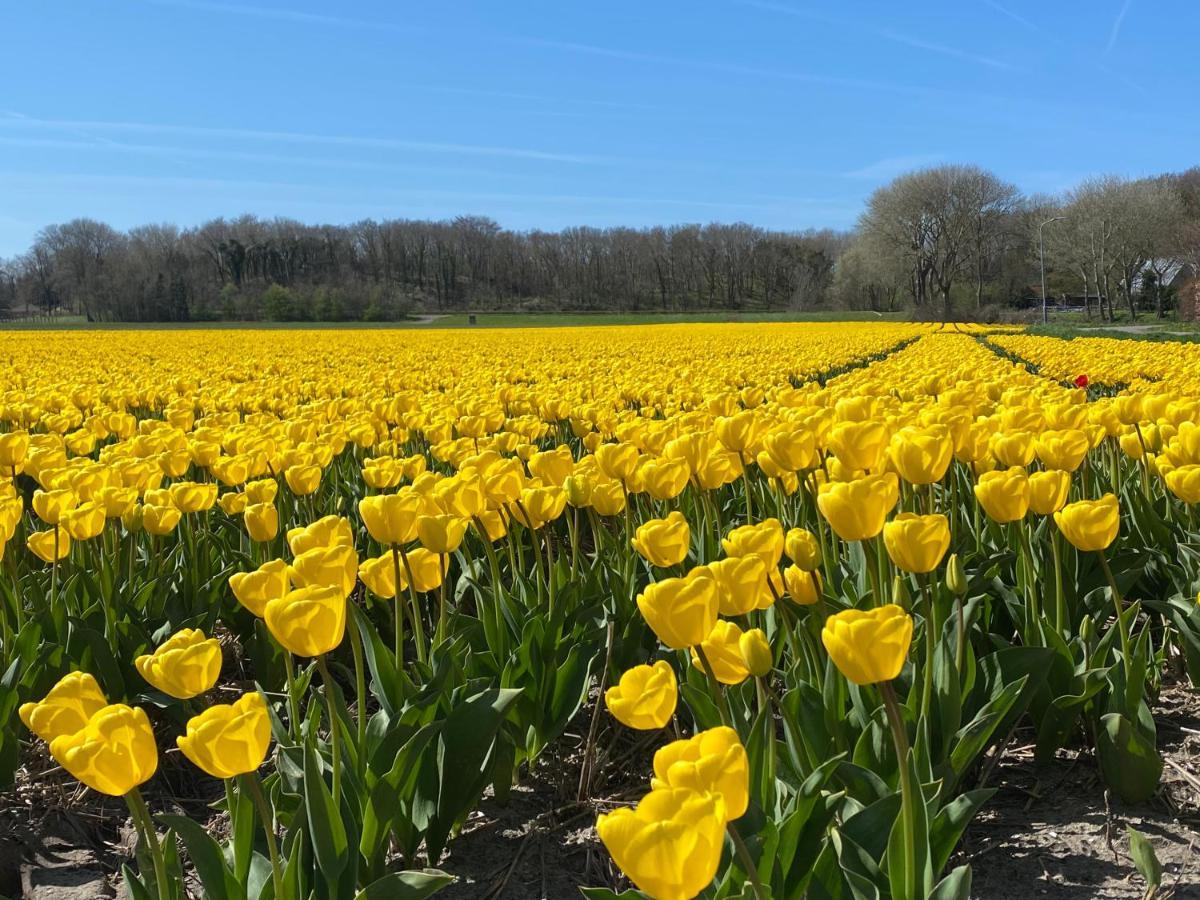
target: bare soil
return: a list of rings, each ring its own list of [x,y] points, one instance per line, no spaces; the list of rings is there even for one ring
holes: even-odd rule
[[[990,782],[999,789],[971,825],[952,864],[972,863],[974,895],[982,900],[1019,900],[1040,896],[1076,900],[1120,900],[1143,897],[1147,887],[1130,858],[1127,825],[1142,833],[1151,843],[1163,867],[1163,895],[1172,890],[1176,899],[1200,898],[1200,693],[1180,687],[1165,689],[1154,708],[1159,747],[1166,760],[1159,793],[1147,803],[1133,806],[1107,794],[1092,755],[1063,750],[1051,765],[1035,766],[1032,746],[1018,746],[1004,754]]]

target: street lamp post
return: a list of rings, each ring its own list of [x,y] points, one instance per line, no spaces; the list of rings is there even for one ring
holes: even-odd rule
[[[1064,219],[1066,216],[1056,216],[1040,223],[1038,227],[1039,243],[1039,253],[1041,281],[1042,319],[1044,325],[1048,322],[1048,313],[1045,277],[1043,231],[1044,226],[1053,222]]]

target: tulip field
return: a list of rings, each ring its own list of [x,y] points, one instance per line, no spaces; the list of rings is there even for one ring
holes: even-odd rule
[[[1068,751],[1093,773],[1101,803],[1144,805],[1159,792],[1165,768],[1155,702],[1166,686],[1189,692],[1200,679],[1200,345],[1091,338],[1068,340],[975,326],[835,322],[473,330],[8,332],[0,345],[0,792],[40,790],[45,802],[104,815],[134,835],[110,875],[119,893],[136,899],[417,900],[455,889],[443,862],[483,802],[502,805],[549,755],[569,746],[574,764],[558,786],[603,852],[571,892],[594,899],[973,898],[971,864],[955,856],[965,833],[995,796],[989,776],[1018,733],[1037,765]],[[1115,836],[1138,866],[1138,895],[1169,882],[1141,834]]]

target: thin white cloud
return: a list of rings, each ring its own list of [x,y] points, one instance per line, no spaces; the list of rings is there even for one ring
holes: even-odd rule
[[[307,196],[324,193],[348,201],[348,195],[358,191],[373,198],[394,197],[400,202],[413,199],[458,201],[463,205],[480,202],[501,202],[534,205],[569,205],[574,204],[686,208],[720,210],[765,210],[778,208],[778,203],[767,204],[686,199],[666,197],[572,194],[544,194],[460,191],[436,189],[372,186],[349,190],[341,186],[316,186],[299,182],[266,180],[71,172],[45,173],[0,170],[0,184],[7,178],[13,182],[10,188],[22,189],[34,184],[47,184],[76,187],[93,191],[107,187],[130,188],[231,190],[242,191],[246,188],[283,191],[289,195],[301,191]]]
[[[908,171],[925,167],[935,164],[943,159],[942,154],[923,154],[917,155],[888,157],[878,160],[860,168],[849,171],[843,173],[843,177],[861,180],[887,180]]]
[[[87,132],[134,133],[314,144],[379,149],[517,158],[547,162],[559,162],[581,164],[606,164],[617,162],[616,158],[585,154],[567,153],[501,146],[474,145],[349,135],[336,135],[299,132],[167,124],[126,121],[81,120],[37,118],[25,116],[0,117],[0,127],[57,129]]]
[[[886,39],[918,49],[939,54],[992,68],[1011,71],[1017,69],[1013,65],[998,59],[923,40],[896,31],[882,31],[878,34]]]
[[[309,25],[360,28],[408,33],[422,33],[424,29],[387,22],[304,12],[295,10],[199,0],[140,0],[140,2],[155,6],[244,16]]]
[[[870,34],[882,39],[930,52],[993,68],[1013,70],[1014,66],[1001,60],[916,38],[888,29],[865,28],[859,21],[830,16],[812,9],[795,7],[766,0],[732,0],[738,5],[822,23],[844,29],[853,29],[860,32]]]
[[[351,159],[343,157],[320,157],[155,144],[139,144],[106,140],[68,140],[57,138],[32,138],[0,136],[0,146],[23,147],[41,149],[83,150],[158,157],[181,162],[188,159],[224,160],[275,165],[295,165],[308,167],[416,175],[474,176],[492,178],[526,177],[520,173],[504,172],[499,170],[449,166],[403,165]]]
[[[1016,22],[1035,34],[1046,36],[1044,30],[1029,19],[1023,16],[993,0],[981,0],[985,5],[997,12]]]
[[[1124,0],[1120,9],[1111,27],[1109,38],[1105,51],[1106,54],[1111,52],[1115,47],[1117,43],[1123,23],[1132,5],[1132,0]]]
[[[536,47],[620,59],[704,70],[735,75],[793,81],[882,92],[927,96],[933,93],[928,89],[891,82],[866,80],[769,69],[632,51],[574,42],[515,35],[496,34],[487,36],[490,41],[518,46]],[[278,19],[299,23],[414,32],[421,30],[384,22],[297,12],[272,8],[196,0],[137,0],[142,3],[208,12]]]

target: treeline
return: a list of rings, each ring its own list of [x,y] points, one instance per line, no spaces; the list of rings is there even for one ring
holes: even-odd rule
[[[43,228],[27,253],[0,263],[0,314],[10,317],[72,313],[97,321],[275,320],[280,321],[396,320],[413,314],[464,311],[636,311],[872,309],[940,319],[1017,317],[1041,305],[1043,267],[1046,296],[1057,306],[1075,307],[1102,318],[1195,308],[1200,258],[1200,169],[1136,180],[1109,177],[1090,180],[1059,197],[1027,196],[995,175],[976,166],[946,165],[904,174],[872,194],[854,232],[778,232],[739,223],[646,228],[571,228],[558,232],[506,230],[487,217],[461,217],[448,221],[392,220],[316,226],[285,219],[217,219],[194,229],[151,224],[123,232],[88,218]]]
[[[0,264],[0,307],[11,314],[72,312],[96,321],[271,320],[287,321],[390,320],[413,314],[476,310],[549,311],[665,311],[810,308],[828,305],[835,261],[846,239],[833,232],[780,233],[741,224],[639,229],[571,228],[558,233],[508,231],[486,217],[461,217],[451,221],[369,220],[346,226],[313,226],[286,219],[265,220],[247,216],[234,220],[215,220],[192,230],[155,224],[122,232],[88,218],[42,229],[27,254]]]
[[[1016,187],[977,167],[949,165],[903,175],[871,195],[851,245],[838,262],[833,294],[848,302],[862,301],[877,309],[912,307],[924,318],[950,318],[965,314],[985,318],[998,315],[1006,307],[1041,306],[1043,262],[1046,297],[1057,306],[1077,307],[1090,316],[1112,319],[1119,308],[1133,318],[1147,310],[1163,317],[1181,305],[1194,311],[1200,259],[1200,169],[1134,180],[1115,177],[1092,178],[1059,197],[1022,196]]]

